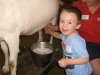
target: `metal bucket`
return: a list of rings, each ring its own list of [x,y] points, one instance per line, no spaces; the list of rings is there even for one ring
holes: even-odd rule
[[[50,61],[53,53],[54,48],[53,45],[47,42],[37,42],[37,43],[35,43],[30,46],[31,55],[32,55],[33,61],[35,65],[38,67],[41,67],[44,68]],[[45,51],[50,50],[49,52],[46,53]],[[43,52],[42,52],[43,51]],[[42,53],[41,52],[42,52]]]

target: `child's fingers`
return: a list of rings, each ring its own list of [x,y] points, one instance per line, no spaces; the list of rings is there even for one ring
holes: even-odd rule
[[[60,67],[64,68],[64,64],[61,59],[60,61],[59,59],[58,63]]]
[[[68,65],[66,61],[65,63],[66,58],[62,58],[62,59],[58,61],[59,66],[63,68],[64,68]]]

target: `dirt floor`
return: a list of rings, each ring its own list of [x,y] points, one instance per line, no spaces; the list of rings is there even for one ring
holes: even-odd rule
[[[36,33],[32,35],[27,37],[25,36],[21,36],[20,43],[20,51],[18,59],[17,71],[17,75],[65,75],[64,69],[60,68],[57,63],[55,65],[55,62],[51,62],[54,61],[52,60],[58,58],[56,57],[52,59],[50,64],[52,63],[53,64],[48,67],[40,69],[37,68],[34,64],[30,53],[29,48],[33,43],[37,42],[38,38],[38,33]],[[4,63],[4,59],[1,49],[0,52],[0,75],[3,75],[1,71],[1,67],[2,67]],[[60,43],[61,41],[57,39],[54,38],[53,43],[53,45],[57,45],[56,46],[60,47]],[[43,34],[43,37],[44,41],[49,41],[47,40],[51,37],[48,35]],[[41,71],[46,72],[46,74],[41,74]],[[56,56],[61,56],[62,53],[58,53],[60,54]],[[5,75],[10,75],[10,73],[9,73]],[[51,66],[53,67],[50,67]],[[38,73],[40,74],[37,74]]]

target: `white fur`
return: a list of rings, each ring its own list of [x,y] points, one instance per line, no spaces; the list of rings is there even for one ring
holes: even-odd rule
[[[58,13],[57,14],[52,20],[51,23],[53,25],[57,25]],[[38,42],[39,42],[43,41],[42,32],[42,30],[39,30],[38,33],[39,33],[39,37]],[[57,1],[59,1],[59,5],[62,6],[65,4],[65,3],[60,0]],[[51,36],[49,43],[53,44],[53,36]]]
[[[3,50],[3,51],[5,58],[5,63],[2,70],[3,70],[4,73],[8,72],[10,67],[11,73],[11,75],[16,75],[17,58],[18,57],[19,47],[19,36],[22,35],[30,35],[36,32],[44,27],[53,20],[56,15],[58,12],[59,5],[59,1],[57,0],[0,0],[0,41],[1,47]],[[8,48],[9,50],[9,55],[8,52]]]

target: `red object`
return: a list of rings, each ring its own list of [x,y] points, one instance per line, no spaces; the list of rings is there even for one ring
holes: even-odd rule
[[[76,2],[72,5],[75,6],[76,6],[81,10],[82,14],[82,17],[83,15],[84,19],[82,19],[81,26],[79,30],[78,31],[81,36],[87,41],[89,42],[100,43],[100,5],[99,7],[94,13],[94,14],[91,13],[88,8],[85,4],[86,3],[84,3],[80,0]]]

